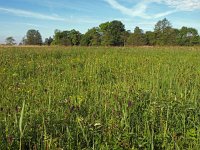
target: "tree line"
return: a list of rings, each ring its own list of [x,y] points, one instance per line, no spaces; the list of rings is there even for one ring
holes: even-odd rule
[[[38,30],[29,30],[26,35],[22,40],[21,45],[52,45],[75,46],[153,46],[157,45],[162,46],[189,46],[200,45],[200,37],[198,33],[197,29],[188,27],[183,27],[180,29],[173,28],[171,23],[165,18],[159,21],[155,24],[154,31],[149,31],[145,32],[141,29],[136,26],[133,32],[125,29],[125,25],[120,21],[115,20],[110,22],[106,22],[99,25],[99,27],[94,27],[90,29],[84,34],[82,34],[78,31],[74,29],[69,31],[65,31],[55,30],[53,38],[52,37],[46,38],[44,42],[42,41],[42,37]],[[6,39],[6,43],[12,45],[14,42],[14,38],[13,40],[11,36]]]

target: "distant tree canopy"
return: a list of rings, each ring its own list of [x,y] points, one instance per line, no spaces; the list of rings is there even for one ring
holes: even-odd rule
[[[200,38],[198,34],[198,31],[196,29],[192,28],[182,27],[179,31],[177,39],[177,43],[182,46],[185,45],[189,46],[196,45],[200,43]]]
[[[16,43],[15,44],[15,39],[12,37],[7,37],[5,41],[6,43],[6,45],[15,45]]]
[[[138,27],[137,26],[134,30],[134,33],[131,33],[127,41],[127,44],[130,45],[135,46],[139,46],[146,45],[147,44],[147,40],[145,35],[143,31],[143,30]]]
[[[42,37],[39,31],[38,30],[30,29],[32,30],[28,30],[26,35],[27,36],[23,38],[22,43],[26,45],[42,45]]]
[[[93,28],[91,29],[90,29],[82,36],[80,44],[83,46],[96,46],[101,45],[101,35],[99,31],[100,31],[99,28]]]
[[[46,38],[43,44],[48,45],[53,45],[76,46],[80,46],[78,45],[85,46],[152,46],[157,45],[162,46],[169,45],[176,46],[174,45],[181,46],[187,46],[200,45],[200,37],[197,30],[193,28],[183,27],[180,29],[173,28],[172,24],[165,18],[159,21],[155,24],[154,31],[147,31],[145,32],[137,26],[132,32],[125,29],[125,25],[120,21],[115,20],[110,22],[106,22],[99,25],[99,27],[94,27],[88,30],[85,34],[81,34],[79,31],[75,30],[65,31],[55,30],[53,38]],[[42,38],[38,30],[29,30],[26,35],[23,39],[21,43],[31,45],[42,45]]]
[[[47,38],[46,38],[44,42],[44,45],[46,45],[50,46],[53,41],[53,38],[51,37]]]
[[[102,35],[101,40],[101,45],[110,46],[123,46],[124,44],[123,35],[125,31],[125,27],[123,23],[120,21],[115,21],[117,20],[110,22],[108,22],[104,23],[99,26],[100,31]]]
[[[59,45],[72,46],[76,46],[80,45],[81,37],[82,36],[80,32],[73,29],[74,30],[69,31],[65,31],[55,30],[55,32],[53,33],[55,33],[53,41],[51,44],[54,45]]]

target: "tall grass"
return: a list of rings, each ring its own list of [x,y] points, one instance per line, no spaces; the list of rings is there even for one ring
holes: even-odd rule
[[[103,149],[200,149],[200,48],[180,47],[140,48],[64,48],[60,47],[52,48],[42,47],[6,48],[0,47],[0,149]]]

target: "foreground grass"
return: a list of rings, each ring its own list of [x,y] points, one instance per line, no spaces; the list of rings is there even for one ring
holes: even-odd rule
[[[200,48],[108,48],[36,48],[5,48],[1,47],[0,53],[0,149],[103,149],[200,149]]]

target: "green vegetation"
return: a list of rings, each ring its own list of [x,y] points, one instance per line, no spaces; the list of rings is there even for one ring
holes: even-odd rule
[[[70,46],[68,45],[72,46],[76,46],[80,44],[81,37],[81,33],[80,32],[75,30],[67,31],[62,31],[64,32],[57,30],[56,29],[54,39],[52,43],[52,45],[61,45]]]
[[[180,29],[173,28],[170,22],[165,18],[165,19],[158,21],[155,25],[154,31],[148,31],[144,32],[143,30],[136,26],[133,33],[130,31],[125,29],[125,25],[120,21],[115,20],[110,22],[106,22],[99,25],[99,27],[94,27],[88,30],[85,34],[81,34],[80,32],[75,30],[65,31],[55,30],[53,39],[52,37],[46,38],[43,44],[46,45],[52,45],[75,46],[80,46],[78,45],[85,46],[156,46],[154,45],[163,46],[189,46],[200,45],[200,37],[197,30],[193,28],[183,27]],[[21,44],[28,45],[42,45],[42,40],[41,36],[38,31],[34,30],[29,30],[27,33],[26,38],[22,40]],[[29,34],[34,31],[36,36],[31,36],[34,34]]]
[[[11,46],[16,44],[15,41],[16,40],[12,37],[7,37],[5,41],[6,43],[6,45],[10,45]]]
[[[0,54],[0,149],[4,150],[9,149],[66,149],[70,150],[81,149],[100,149],[104,150],[117,149],[191,149],[196,150],[200,149],[200,56],[200,47],[182,47],[126,48],[82,48],[76,47],[72,48],[56,47],[28,47],[6,48],[0,47]]]
[[[27,31],[26,36],[22,39],[22,43],[20,43],[20,45],[24,44],[25,45],[42,45],[42,37],[39,31],[37,30],[31,29]]]

